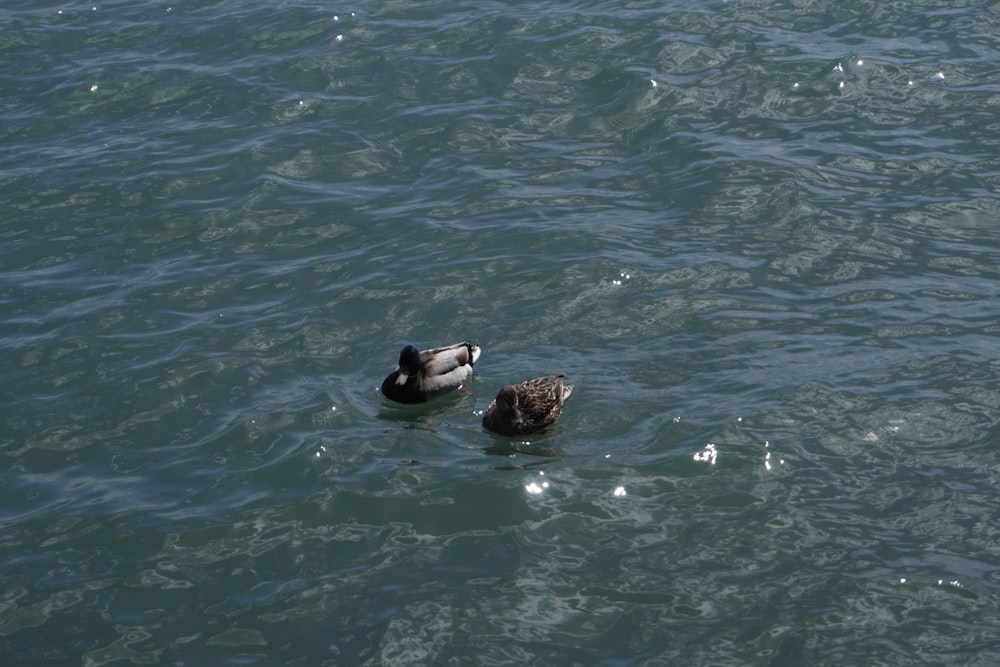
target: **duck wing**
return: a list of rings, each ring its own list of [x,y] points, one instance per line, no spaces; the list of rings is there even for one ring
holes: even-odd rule
[[[469,342],[461,342],[453,345],[425,350],[421,352],[422,365],[418,377],[420,387],[423,392],[429,396],[448,392],[456,389],[464,383],[473,372],[473,367],[481,352],[479,347]]]
[[[519,411],[523,421],[518,428],[518,432],[522,434],[534,433],[543,430],[554,423],[560,415],[566,398],[572,393],[573,385],[563,385],[564,374],[556,374],[525,381],[513,386],[517,393]]]
[[[563,374],[537,378],[526,382],[521,393],[520,402],[525,421],[531,424],[533,428],[541,430],[555,422],[562,410],[564,398]]]

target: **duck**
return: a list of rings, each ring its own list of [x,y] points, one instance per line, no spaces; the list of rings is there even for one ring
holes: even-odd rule
[[[482,423],[486,429],[503,436],[517,436],[540,432],[553,424],[561,413],[565,401],[572,393],[573,385],[563,385],[564,374],[553,374],[502,387],[485,412]]]
[[[473,343],[467,341],[447,346],[428,349],[421,351],[414,345],[408,344],[401,349],[398,367],[385,378],[381,386],[382,393],[386,398],[396,402],[409,404],[422,403],[458,389],[472,375],[474,365],[481,353],[481,348]]]

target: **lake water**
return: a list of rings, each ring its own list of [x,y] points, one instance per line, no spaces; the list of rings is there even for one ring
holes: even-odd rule
[[[4,665],[580,665],[604,667],[671,665],[995,665],[1000,659],[1000,8],[996,2],[777,1],[453,2],[62,2],[11,0],[0,12],[2,126],[0,260],[0,661]],[[415,409],[388,406],[377,389],[408,341],[426,348],[464,340],[484,348],[467,391]],[[512,444],[481,429],[482,412],[502,384],[558,371],[577,387],[557,425],[510,455],[489,454]]]

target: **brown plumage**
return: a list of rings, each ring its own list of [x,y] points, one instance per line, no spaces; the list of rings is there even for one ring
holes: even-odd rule
[[[483,419],[483,426],[491,431],[504,436],[516,436],[539,432],[551,425],[556,421],[562,411],[565,399],[569,397],[573,389],[573,385],[563,385],[563,373],[541,377],[502,387],[485,412]]]

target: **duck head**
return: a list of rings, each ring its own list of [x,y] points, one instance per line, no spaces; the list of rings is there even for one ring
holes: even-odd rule
[[[501,388],[496,397],[496,403],[497,409],[508,417],[513,424],[519,427],[523,424],[523,419],[519,407],[519,400],[518,395],[514,387],[510,385],[506,385]]]
[[[399,374],[396,382],[401,385],[405,383],[409,376],[415,375],[419,372],[421,365],[421,360],[420,353],[416,346],[409,344],[401,350],[399,361]]]

